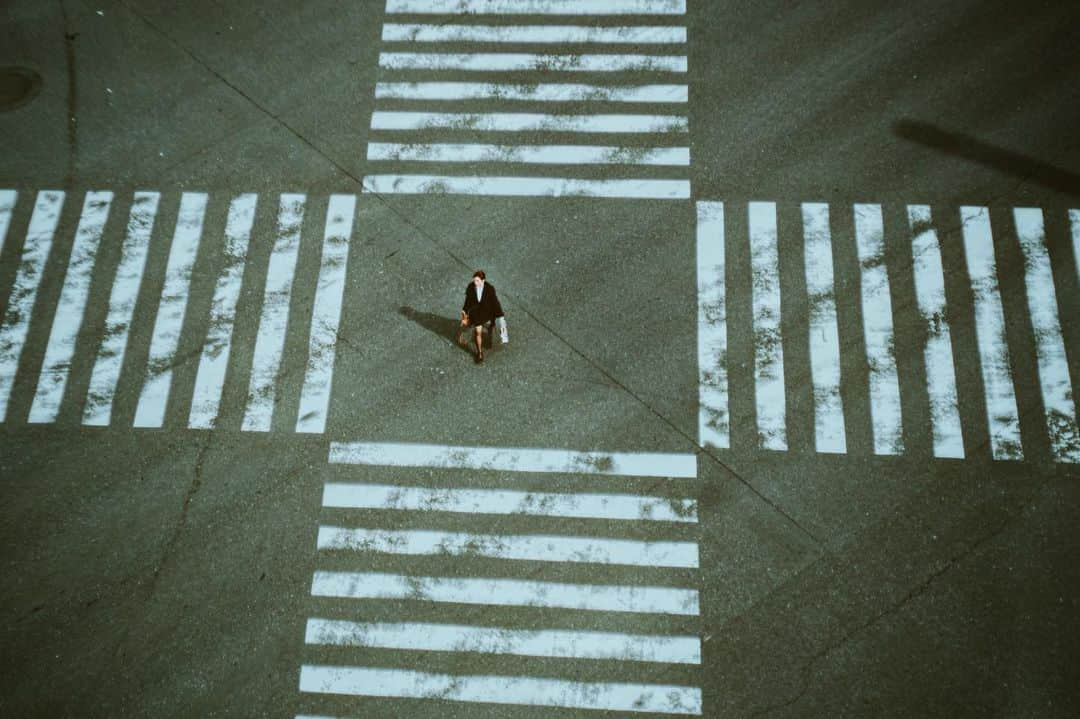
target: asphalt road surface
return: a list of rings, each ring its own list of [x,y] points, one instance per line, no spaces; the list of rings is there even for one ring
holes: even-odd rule
[[[1075,717],[1080,713],[1080,439],[1073,388],[1080,386],[1080,58],[1075,47],[1080,5],[1062,2],[735,2],[696,0],[339,0],[241,2],[141,0],[8,0],[0,10],[0,66],[31,69],[42,78],[36,97],[0,96],[0,716],[396,717],[819,716]],[[458,342],[458,311],[474,268],[485,269],[505,308],[510,342],[491,335],[482,365]]]

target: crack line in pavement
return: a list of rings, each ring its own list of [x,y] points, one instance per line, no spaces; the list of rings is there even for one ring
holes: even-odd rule
[[[181,50],[199,65],[261,112],[270,117],[340,172],[360,186],[362,192],[374,197],[421,237],[448,256],[467,271],[473,267],[448,248],[442,245],[411,219],[391,204],[386,197],[364,183],[363,179],[356,176],[282,119],[234,84],[132,7],[127,0],[120,0],[121,4],[157,33]],[[704,454],[729,473],[763,502],[786,519],[792,525],[809,538],[820,548],[823,544],[818,538],[775,502],[762,493],[747,479],[698,442],[613,375],[517,301],[512,293],[507,293],[508,298],[530,318],[650,412],[663,423],[698,449],[698,454]]]
[[[68,151],[65,187],[70,190],[73,186],[78,150],[77,115],[77,80],[74,47],[74,41],[79,34],[70,32],[69,20],[65,5],[63,0],[59,0],[60,11],[61,9],[67,76],[67,133]]]

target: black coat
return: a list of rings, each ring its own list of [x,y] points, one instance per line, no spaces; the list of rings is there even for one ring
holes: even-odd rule
[[[504,316],[503,312],[496,293],[495,286],[489,282],[485,282],[481,300],[477,302],[475,286],[471,281],[466,288],[463,310],[468,316],[470,326],[482,325],[494,321],[495,318]]]

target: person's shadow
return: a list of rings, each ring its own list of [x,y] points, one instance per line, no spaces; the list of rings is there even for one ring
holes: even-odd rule
[[[449,318],[431,313],[421,311],[408,306],[400,306],[398,311],[402,316],[436,335],[440,338],[462,351],[471,354],[472,352],[471,342],[465,346],[460,345],[457,340],[460,328],[460,321],[456,318]],[[491,344],[489,336],[485,341],[485,348]]]

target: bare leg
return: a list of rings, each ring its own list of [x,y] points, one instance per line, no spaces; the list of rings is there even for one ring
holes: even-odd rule
[[[477,325],[474,329],[474,335],[476,347],[476,358],[478,362],[483,360],[482,333],[482,325]]]

